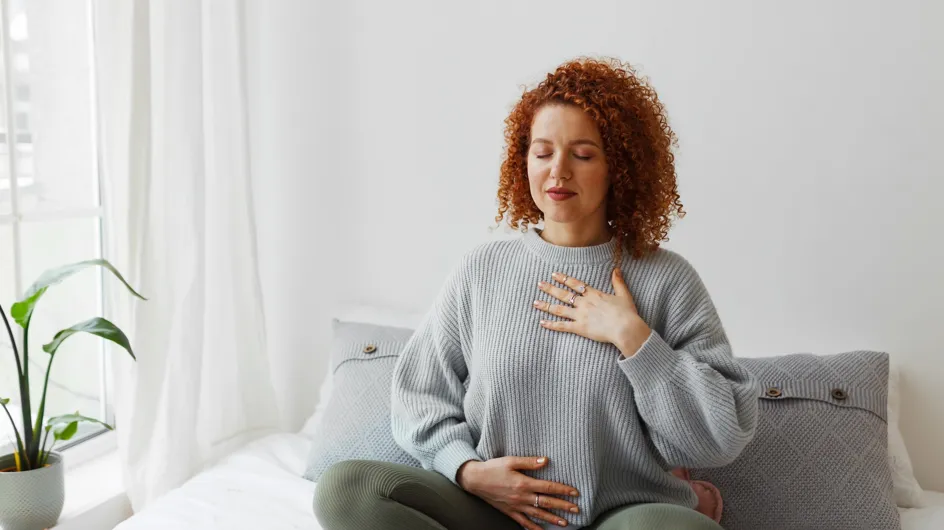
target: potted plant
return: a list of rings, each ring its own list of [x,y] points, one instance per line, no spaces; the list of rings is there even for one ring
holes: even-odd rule
[[[61,455],[54,451],[57,442],[69,440],[74,436],[80,422],[92,422],[113,428],[98,420],[74,413],[45,418],[46,395],[53,361],[64,341],[76,333],[89,333],[118,344],[134,359],[132,348],[125,334],[114,324],[103,318],[95,317],[57,332],[50,342],[41,347],[49,355],[41,397],[33,415],[29,374],[29,326],[37,303],[49,287],[88,267],[101,266],[115,275],[134,296],[144,300],[107,260],[97,259],[77,263],[47,271],[26,291],[24,299],[10,306],[10,316],[22,329],[22,344],[19,348],[6,313],[0,303],[0,312],[16,361],[19,398],[19,429],[9,406],[11,399],[0,394],[0,405],[13,426],[15,447],[12,454],[0,456],[0,528],[7,530],[38,530],[54,526],[60,516],[64,501],[63,463]]]

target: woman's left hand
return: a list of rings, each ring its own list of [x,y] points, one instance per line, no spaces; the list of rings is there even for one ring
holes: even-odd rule
[[[619,268],[614,268],[612,282],[615,294],[608,294],[585,284],[583,281],[556,272],[551,275],[556,281],[566,285],[568,289],[561,288],[546,282],[539,282],[538,288],[567,305],[556,304],[535,300],[534,308],[568,319],[560,321],[541,320],[541,325],[548,329],[576,334],[595,341],[611,343],[618,347],[625,357],[630,357],[639,349],[649,336],[650,330],[639,315],[633,298]]]

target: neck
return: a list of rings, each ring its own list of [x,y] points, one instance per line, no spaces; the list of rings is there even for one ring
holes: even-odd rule
[[[603,244],[609,241],[612,236],[605,223],[561,223],[545,220],[545,225],[541,233],[542,239],[554,245],[566,247],[583,247]]]

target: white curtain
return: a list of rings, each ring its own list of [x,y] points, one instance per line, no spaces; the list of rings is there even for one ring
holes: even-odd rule
[[[138,362],[113,354],[117,430],[128,494],[136,511],[239,445],[276,429],[279,423],[265,340],[250,180],[244,53],[243,4],[238,0],[93,0],[103,197],[107,215],[106,254],[149,301],[135,301],[117,288],[107,295],[112,315],[130,336]]]

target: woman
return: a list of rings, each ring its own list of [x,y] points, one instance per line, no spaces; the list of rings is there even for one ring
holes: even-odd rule
[[[506,121],[506,156],[501,168],[498,218],[525,232],[521,238],[484,244],[469,252],[447,281],[433,307],[401,353],[392,381],[392,430],[397,443],[421,462],[423,469],[380,462],[346,461],[329,468],[318,485],[315,512],[325,529],[536,529],[560,526],[602,529],[719,529],[715,522],[694,510],[697,499],[687,483],[670,473],[673,468],[722,466],[735,459],[754,434],[757,384],[735,361],[719,317],[699,276],[683,258],[658,246],[666,238],[672,214],[683,215],[677,191],[672,146],[676,140],[655,92],[627,66],[617,61],[581,60],[564,64],[521,99]]]

